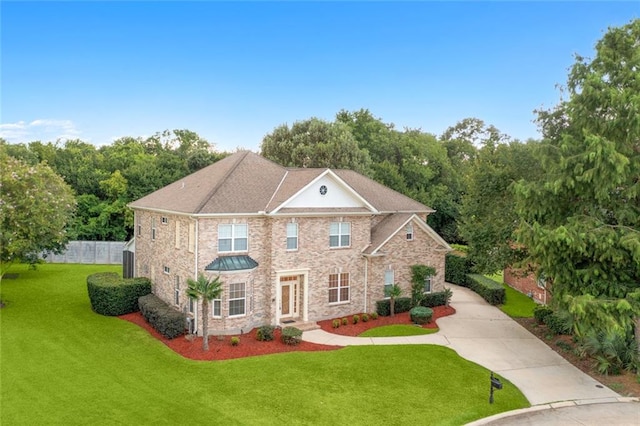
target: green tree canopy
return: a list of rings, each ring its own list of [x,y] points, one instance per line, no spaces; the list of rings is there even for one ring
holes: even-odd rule
[[[519,227],[518,240],[528,249],[531,261],[538,265],[553,282],[554,298],[562,303],[575,296],[588,295],[598,298],[623,299],[638,291],[640,284],[640,20],[636,20],[623,27],[611,28],[596,45],[593,60],[577,56],[568,76],[567,98],[550,111],[540,111],[538,119],[545,138],[544,179],[536,182],[520,182],[517,186],[517,211],[523,222]]]
[[[2,222],[0,238],[0,274],[16,261],[25,261],[34,264],[42,251],[58,252],[63,249],[67,241],[66,227],[72,216],[75,208],[75,202],[72,190],[45,162],[31,165],[8,155],[3,146],[0,146],[0,217]]]

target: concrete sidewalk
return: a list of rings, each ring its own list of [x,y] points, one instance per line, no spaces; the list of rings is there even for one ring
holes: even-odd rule
[[[465,288],[449,284],[453,291],[452,305],[456,310],[456,314],[438,320],[439,332],[435,334],[403,337],[371,338],[348,337],[336,335],[320,330],[304,332],[302,339],[316,343],[344,346],[355,345],[434,344],[450,347],[461,356],[495,372],[509,380],[522,391],[532,405],[549,404],[564,401],[600,401],[621,396],[619,395],[576,368],[496,307],[488,305],[480,296]]]

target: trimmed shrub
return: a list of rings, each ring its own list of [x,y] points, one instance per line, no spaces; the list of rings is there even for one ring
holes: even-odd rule
[[[425,294],[421,302],[421,306],[426,307],[444,306],[447,301],[447,295],[446,291],[440,291],[442,292],[437,292]]]
[[[378,314],[377,312],[373,312],[372,314],[371,312],[371,319],[376,320],[378,319]]]
[[[342,325],[346,325],[344,326],[348,325],[348,319],[346,318],[342,318]]]
[[[148,323],[156,330],[166,338],[172,339],[185,333],[186,316],[183,313],[170,306],[153,294],[149,294],[139,298],[138,301],[141,313]]]
[[[490,305],[500,305],[505,303],[506,297],[506,291],[502,285],[493,280],[478,274],[468,274],[468,287],[486,300]]]
[[[411,309],[410,312],[410,317],[413,323],[421,325],[426,324],[430,322],[432,318],[433,314],[433,310],[427,307],[419,306]]]
[[[232,338],[231,336],[230,342],[232,346],[238,346],[240,343],[240,338],[237,336],[233,336]]]
[[[340,320],[336,319],[335,318],[332,322],[333,329],[334,328],[339,328],[341,323]]]
[[[274,331],[275,327],[270,325],[266,325],[258,328],[256,335],[256,339],[259,341],[272,341],[274,338]]]
[[[353,324],[357,324],[360,320],[360,316],[359,315],[355,315],[352,317],[353,323]]]
[[[295,327],[288,326],[282,329],[281,339],[283,343],[290,345],[297,345],[301,340],[302,335],[302,331]]]
[[[368,322],[369,320],[369,315],[367,313],[363,313],[361,318],[363,322]]]
[[[545,305],[537,305],[534,309],[534,310],[533,314],[535,319],[538,324],[544,324],[546,321],[547,317],[553,313],[553,310],[549,307]]]
[[[411,305],[412,299],[409,297],[395,297],[395,303],[394,310],[396,314],[409,311],[412,307]],[[383,316],[390,316],[390,299],[384,299],[382,300],[376,301],[376,311],[378,315]]]
[[[151,281],[145,277],[124,279],[114,272],[92,274],[87,277],[87,288],[92,310],[99,314],[109,316],[117,316],[139,311],[138,298],[151,293]]]
[[[447,282],[463,286],[468,286],[469,282],[467,275],[472,271],[473,264],[468,257],[450,253],[445,255],[445,279]]]

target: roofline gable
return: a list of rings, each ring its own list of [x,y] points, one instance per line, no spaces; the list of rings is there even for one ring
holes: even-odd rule
[[[271,211],[270,214],[277,214],[281,209],[286,208],[287,204],[304,192],[321,179],[328,175],[332,178],[344,189],[365,205],[365,207],[373,213],[379,213],[378,210],[361,195],[356,191],[334,172],[328,168],[310,181],[294,194]]]
[[[442,246],[445,250],[449,251],[453,250],[445,240],[439,235],[423,220],[416,214],[414,213],[405,220],[395,231],[391,232],[387,238],[375,248],[370,252],[369,256],[376,255],[379,250],[400,231],[406,227],[409,222],[415,221],[418,225],[424,231],[438,244]]]

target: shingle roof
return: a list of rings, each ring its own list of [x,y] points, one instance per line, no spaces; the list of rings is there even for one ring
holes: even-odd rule
[[[188,214],[256,214],[273,211],[307,185],[324,173],[328,169],[311,169],[285,168],[250,151],[240,151],[158,190],[129,204],[133,208],[149,209]],[[331,170],[336,176],[378,211],[383,213],[398,212],[430,213],[432,209],[381,184],[356,172],[349,170]],[[295,209],[295,213],[315,213],[313,209],[305,210]]]

